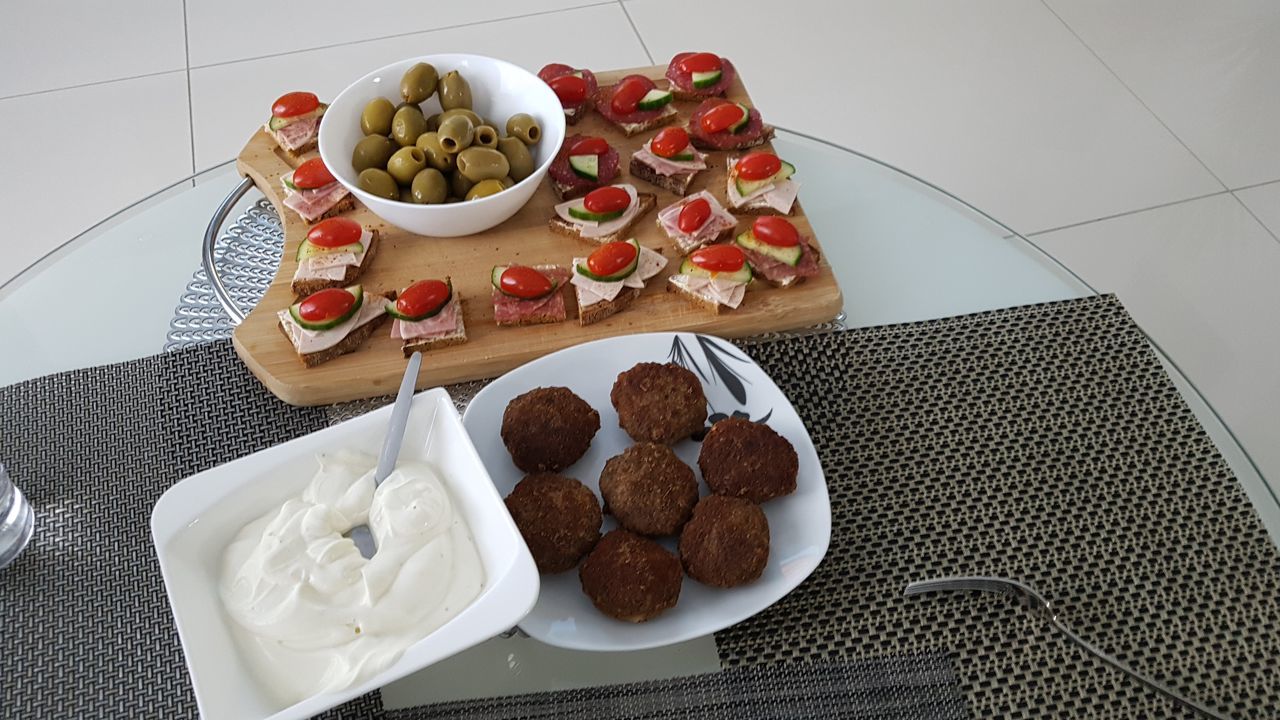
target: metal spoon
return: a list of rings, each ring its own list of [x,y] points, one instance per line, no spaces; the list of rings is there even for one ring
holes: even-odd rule
[[[1029,609],[1090,654],[1118,669],[1174,702],[1205,717],[1221,720],[1231,720],[1227,716],[1187,698],[1159,682],[1144,675],[1121,661],[1106,654],[1077,635],[1058,619],[1047,600],[1032,588],[1015,580],[997,577],[948,577],[909,583],[903,592],[906,597],[931,592],[938,592],[970,590],[1015,596]]]
[[[415,351],[410,358],[396,397],[386,435],[383,443],[374,477],[375,486],[381,484],[395,469],[413,399],[416,381],[421,363],[421,354]],[[367,523],[352,528],[345,534],[353,541],[363,557],[371,559],[378,549]]]

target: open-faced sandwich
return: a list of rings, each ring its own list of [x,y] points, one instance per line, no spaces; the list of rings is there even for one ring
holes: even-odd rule
[[[733,83],[736,74],[733,65],[726,59],[707,52],[686,52],[676,54],[670,62],[666,74],[671,83],[671,89],[677,100],[693,100],[716,96],[723,96]]]
[[[316,157],[302,163],[293,171],[282,177],[285,196],[282,202],[308,223],[313,223],[321,219],[331,217],[355,207],[355,201],[346,188],[336,180],[321,158]]]
[[[680,127],[668,127],[659,132],[632,155],[629,169],[631,175],[678,195],[685,195],[698,172],[707,168],[706,155],[692,148],[687,130]]]
[[[570,281],[574,287],[579,311],[579,322],[583,326],[602,320],[628,307],[640,294],[647,280],[660,273],[668,262],[661,253],[642,246],[634,239],[609,242],[594,250],[588,257],[573,257],[573,274]]]
[[[493,267],[491,271],[492,295],[495,323],[500,326],[515,326],[562,322],[567,318],[567,310],[562,290],[570,278],[570,270],[558,265],[501,265]]]
[[[343,288],[326,288],[310,295],[277,314],[281,331],[289,338],[301,362],[307,367],[312,367],[356,350],[386,318],[386,301],[393,299],[394,293],[383,295],[366,291],[358,284]]]
[[[727,157],[727,179],[726,196],[731,211],[742,214],[762,214],[774,212],[787,215],[792,214],[800,183],[789,178],[795,173],[795,167],[767,151],[756,151],[740,157]]]
[[[320,102],[314,93],[297,91],[285,94],[276,100],[272,107],[272,115],[264,127],[283,151],[292,157],[297,158],[317,148],[318,130],[321,118],[327,108],[326,104]]]
[[[324,220],[311,227],[296,253],[297,267],[292,282],[291,288],[296,297],[302,297],[328,287],[343,287],[353,284],[368,266],[377,249],[378,231],[364,228],[359,223],[348,218],[336,217]]]
[[[678,273],[669,278],[668,289],[683,296],[696,306],[719,315],[724,307],[737,308],[744,298],[746,287],[752,280],[752,271],[741,248],[734,244],[715,244],[691,252],[683,261]]]
[[[743,251],[755,275],[778,287],[786,287],[818,274],[818,252],[787,218],[770,215],[756,218],[749,230],[737,236],[735,242]]]
[[[598,88],[596,77],[590,70],[574,68],[565,64],[554,63],[544,66],[537,75],[548,84],[560,100],[567,124],[575,124],[585,115]]]
[[[599,89],[595,96],[595,107],[602,116],[617,126],[629,137],[672,122],[677,116],[676,109],[671,105],[674,95],[670,90],[659,89],[651,79],[641,75],[634,74],[623,77],[616,85]]]
[[[764,124],[758,110],[720,98],[709,98],[701,103],[694,111],[688,123],[688,131],[695,147],[706,150],[741,150],[761,145],[773,138],[775,128]]]
[[[619,153],[602,138],[593,136],[574,135],[565,139],[559,152],[548,169],[553,188],[562,201],[582,196],[594,189],[612,182],[619,174]]]
[[[548,222],[552,232],[599,244],[625,239],[641,217],[657,206],[656,194],[649,193],[638,193],[633,185],[619,184],[594,189],[580,199],[568,200],[555,206],[556,216]]]
[[[737,218],[725,210],[711,193],[705,190],[676,202],[660,211],[656,223],[672,240],[681,254],[687,254],[700,247],[711,244],[731,235],[737,224]]]
[[[450,277],[443,280],[430,279],[414,282],[398,294],[395,300],[386,302],[386,311],[393,319],[390,337],[403,341],[403,350],[405,357],[410,357],[413,352],[445,347],[464,343],[467,339],[462,310],[462,299],[453,289]]]

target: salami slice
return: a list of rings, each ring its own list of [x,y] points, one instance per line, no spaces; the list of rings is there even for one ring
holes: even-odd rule
[[[579,69],[560,63],[552,63],[543,67],[538,73],[538,77],[548,83],[555,78],[574,73],[580,73],[587,86],[586,98],[582,101],[577,103],[566,103],[562,99],[561,103],[566,115],[566,120],[571,124],[575,123],[582,118],[598,90],[598,83],[595,75],[589,69]]]
[[[613,93],[622,82],[632,78],[639,78],[645,82],[649,90],[656,89],[656,84],[648,78],[640,75],[629,75],[620,79],[618,84],[600,89],[595,96],[595,106],[597,111],[608,120],[618,125],[629,124],[638,125],[648,123],[671,112],[667,105],[654,110],[639,110],[629,113],[618,113],[613,110],[612,105]]]
[[[553,267],[540,266],[535,268],[557,284],[556,289],[547,296],[531,300],[524,300],[506,295],[495,288],[492,292],[492,297],[496,323],[500,325],[515,325],[540,315],[561,316],[565,310],[563,292],[564,285],[570,280],[571,270],[557,266]]]
[[[748,108],[748,123],[737,132],[724,131],[713,133],[706,132],[701,125],[701,117],[709,110],[727,102],[719,98],[710,98],[705,100],[694,110],[687,127],[693,145],[699,149],[710,150],[724,150],[745,148],[760,144],[772,134],[773,128],[764,125],[760,112],[754,108]]]
[[[552,178],[562,189],[561,193],[564,199],[577,197],[603,185],[610,184],[618,175],[620,158],[616,149],[610,146],[604,154],[599,156],[598,181],[592,181],[575,173],[569,165],[569,151],[577,142],[588,136],[574,135],[566,138],[548,171]]]
[[[781,284],[793,282],[802,279],[816,276],[819,272],[817,261],[818,252],[805,241],[803,252],[797,264],[792,266],[757,251],[739,246],[742,250],[753,270],[770,282]]]
[[[666,76],[671,82],[673,87],[688,96],[706,97],[723,96],[732,84],[737,73],[731,62],[724,58],[720,58],[722,75],[719,81],[713,85],[703,88],[695,88],[693,83],[692,74],[679,70],[679,63],[685,58],[695,54],[691,52],[677,53],[671,61],[666,72]]]

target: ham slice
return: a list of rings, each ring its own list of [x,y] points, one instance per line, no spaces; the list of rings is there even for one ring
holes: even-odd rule
[[[357,328],[385,314],[385,297],[366,292],[360,309],[349,319],[329,330],[311,330],[301,327],[293,318],[288,309],[277,311],[278,318],[292,342],[298,354],[310,354],[331,348],[339,343]]]
[[[732,308],[737,308],[745,296],[746,285],[725,280],[680,274],[672,276],[669,280],[672,284],[689,292],[710,301]]]
[[[346,188],[340,183],[336,181],[319,188],[300,190],[294,190],[285,185],[285,197],[283,201],[285,205],[296,212],[307,222],[314,222],[340,202],[349,194]]]
[[[639,161],[661,175],[670,176],[698,171],[707,168],[706,159],[707,155],[691,148],[694,159],[690,161],[677,161],[659,156],[652,152],[648,142],[633,154],[633,158]]]
[[[299,149],[315,139],[321,118],[318,116],[290,123],[273,132],[276,139],[283,149],[291,152]]]
[[[397,319],[393,321],[391,332],[391,338],[405,340],[422,340],[445,336],[457,332],[459,324],[458,302],[455,296],[441,311],[434,316],[416,322]]]
[[[676,243],[678,250],[683,254],[687,254],[693,250],[718,238],[725,230],[736,226],[738,220],[723,208],[712,194],[703,190],[665,208],[658,214],[658,223],[672,240]],[[680,213],[685,205],[698,198],[706,199],[710,205],[712,212],[707,221],[694,233],[686,233],[680,230],[678,222]]]
[[[604,282],[591,279],[576,270],[579,265],[584,265],[587,258],[573,258],[574,271],[570,282],[577,290],[580,305],[590,305],[615,299],[623,288],[643,289],[646,281],[661,272],[667,264],[667,259],[657,252],[648,248],[641,247],[636,271],[624,279],[611,282]]]
[[[582,200],[571,200],[556,205],[555,210],[558,216],[574,225],[582,237],[592,239],[606,237],[628,226],[640,211],[640,204],[638,200],[638,194],[634,186],[627,184],[619,184],[614,186],[624,189],[629,195],[630,203],[621,216],[613,220],[601,222],[583,220],[573,217],[568,211],[571,206],[578,206],[582,204]]]

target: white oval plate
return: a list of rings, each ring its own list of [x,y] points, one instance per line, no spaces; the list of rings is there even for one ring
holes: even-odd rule
[[[598,478],[606,460],[628,448],[633,442],[620,427],[608,395],[618,374],[641,362],[676,362],[694,371],[702,380],[711,416],[740,414],[766,423],[794,444],[800,462],[796,493],[763,504],[771,530],[770,558],[762,577],[750,585],[728,590],[707,587],[685,576],[678,605],[652,621],[636,624],[613,620],[596,610],[581,590],[577,570],[542,577],[540,595],[532,610],[519,625],[530,636],[547,644],[579,650],[612,651],[654,648],[709,634],[749,618],[784,597],[816,568],[828,549],[831,528],[829,500],[825,480],[814,446],[800,418],[776,384],[748,357],[724,339],[689,333],[657,333],[622,336],[575,346],[535,360],[493,381],[472,400],[464,415],[464,423],[500,494],[506,497],[524,474],[514,466],[499,434],[503,412],[511,399],[538,386],[567,386],[600,412],[601,428],[586,456],[562,473],[579,479],[599,495]],[[673,448],[696,472],[700,442],[685,439]],[[611,516],[605,516],[604,532],[616,526]],[[661,541],[674,552],[675,537]],[[709,494],[700,477],[701,494]]]

